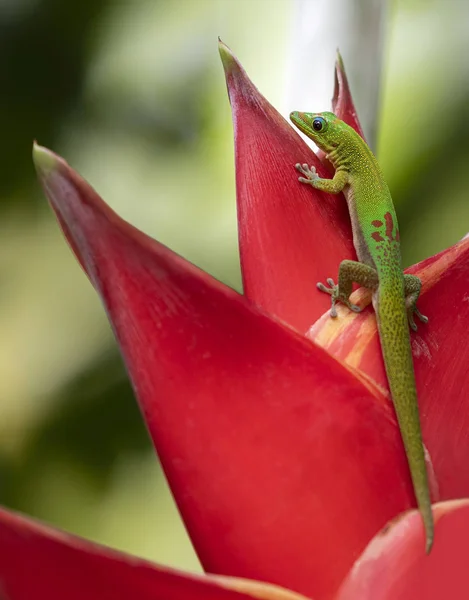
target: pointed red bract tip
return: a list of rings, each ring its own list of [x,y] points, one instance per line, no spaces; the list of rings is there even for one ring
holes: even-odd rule
[[[68,227],[53,201],[55,196],[53,188],[57,186],[64,186],[66,179],[61,176],[61,172],[67,173],[69,168],[67,163],[59,156],[50,150],[34,142],[32,155],[38,178],[44,190],[64,232],[67,241],[82,267],[84,268],[83,261],[79,249],[74,242],[73,236],[67,235]]]
[[[236,58],[233,54],[229,47],[218,37],[218,46],[219,52],[225,72],[227,76],[231,74],[232,70],[241,68]]]
[[[32,155],[36,171],[40,179],[49,175],[60,168],[60,164],[63,160],[45,147],[41,146],[34,140]]]
[[[342,57],[337,49],[337,58],[335,66],[335,76],[334,91],[332,101],[332,110],[334,114],[354,129],[364,138],[364,136],[353,101]]]
[[[327,309],[328,299],[316,289],[316,282],[336,273],[341,259],[355,257],[352,241],[350,221],[343,196],[331,196],[299,182],[295,164],[306,163],[315,166],[320,176],[329,176],[326,169],[293,129],[257,90],[238,61],[226,46],[222,44],[220,51],[224,65],[234,124],[239,243],[245,295],[255,303],[303,332]]]
[[[446,598],[453,600],[465,600],[469,595],[469,571],[467,567],[467,557],[469,553],[469,501],[462,500],[437,504],[433,508],[435,519],[435,542],[430,555],[424,553],[424,534],[420,514],[415,510],[391,523],[371,541],[367,548],[351,570],[335,600],[414,600],[418,599],[439,600]]]

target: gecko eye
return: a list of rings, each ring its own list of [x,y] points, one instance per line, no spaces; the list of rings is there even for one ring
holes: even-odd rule
[[[326,125],[326,121],[321,117],[316,117],[313,121],[312,125],[314,130],[317,132],[324,130]]]

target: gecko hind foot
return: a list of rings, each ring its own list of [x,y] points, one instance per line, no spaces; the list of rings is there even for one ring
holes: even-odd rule
[[[422,284],[420,279],[418,277],[411,274],[404,274],[405,301],[406,305],[408,322],[410,327],[413,331],[417,331],[417,326],[414,320],[414,315],[424,324],[428,323],[428,318],[419,311],[417,307],[417,302],[419,298]]]
[[[415,305],[412,307],[408,308],[407,312],[408,320],[410,328],[414,331],[418,330],[417,324],[415,322],[414,317],[414,313],[422,323],[427,324],[429,321],[428,317],[422,314]]]
[[[325,286],[322,282],[318,282],[317,284],[317,288],[321,291],[330,295],[334,295],[336,286],[334,284],[332,279],[328,279],[327,282],[331,287],[329,288]]]
[[[332,307],[331,305],[330,316],[336,319],[337,315],[336,303],[340,302],[346,306],[352,311],[358,313],[362,310],[359,306],[352,304],[348,298],[340,295],[339,291],[339,287],[332,278],[328,278],[326,281],[330,287],[325,286],[322,282],[317,282],[317,288],[321,291],[330,295]]]

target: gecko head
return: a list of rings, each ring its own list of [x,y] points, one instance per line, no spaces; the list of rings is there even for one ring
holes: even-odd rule
[[[330,152],[339,145],[344,135],[343,128],[347,126],[331,112],[313,113],[307,113],[295,111],[290,114],[291,120],[299,130],[306,134],[309,138],[313,140],[318,147],[327,153]]]

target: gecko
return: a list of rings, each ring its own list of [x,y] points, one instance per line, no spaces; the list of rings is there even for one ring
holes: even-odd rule
[[[431,552],[434,536],[434,524],[418,406],[409,328],[417,330],[414,315],[426,324],[429,319],[420,313],[416,305],[422,282],[414,275],[404,274],[402,269],[398,223],[391,195],[377,160],[366,143],[356,131],[330,112],[308,113],[294,111],[290,115],[291,121],[323,151],[336,171],[332,179],[319,177],[314,167],[299,163],[294,166],[301,174],[299,181],[325,192],[335,194],[344,192],[351,220],[354,247],[359,261],[344,260],[340,263],[337,284],[330,277],[326,281],[328,285],[317,283],[319,290],[330,295],[332,300],[331,317],[337,317],[336,303],[340,302],[356,313],[360,308],[350,302],[353,282],[372,291],[372,303],[376,316],[379,336],[386,374],[408,463],[415,496],[422,517],[426,538],[426,553]]]

